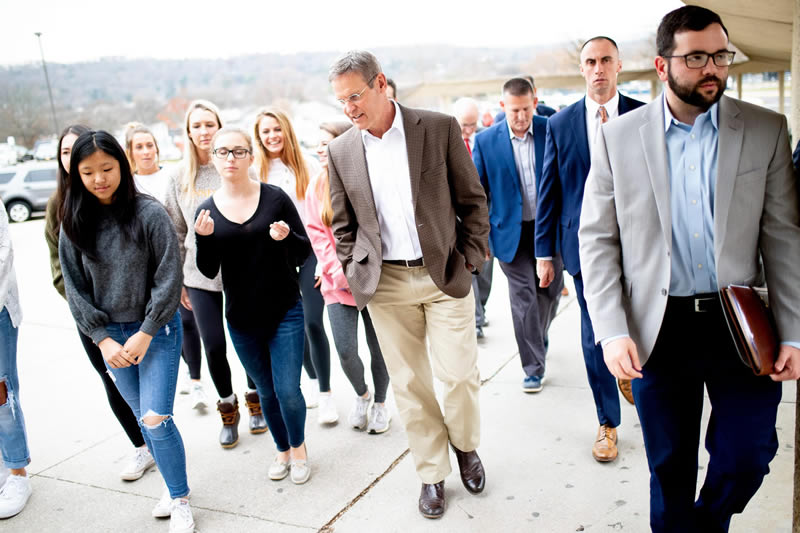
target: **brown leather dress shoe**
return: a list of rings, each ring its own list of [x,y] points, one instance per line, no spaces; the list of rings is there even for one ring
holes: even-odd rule
[[[631,405],[635,405],[634,398],[632,392],[631,380],[618,379],[618,386],[620,391],[623,396]]]
[[[612,428],[607,425],[601,425],[599,428],[597,438],[592,448],[592,453],[595,459],[599,462],[610,462],[615,460],[618,456],[617,439],[617,432],[616,428]]]
[[[427,484],[423,483],[419,499],[419,511],[425,517],[431,519],[437,519],[443,516],[445,509],[445,503],[444,480],[434,484]]]
[[[483,491],[485,484],[485,472],[481,461],[476,451],[465,452],[459,451],[451,442],[451,446],[455,453],[458,462],[461,478],[464,486],[471,494],[477,494]]]

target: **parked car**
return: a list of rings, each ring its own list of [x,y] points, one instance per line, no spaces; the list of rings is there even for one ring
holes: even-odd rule
[[[34,159],[33,152],[21,145],[14,145],[14,149],[16,150],[17,156],[17,162],[21,163],[22,162],[29,161]]]
[[[32,161],[13,166],[0,168],[0,196],[8,212],[9,218],[12,222],[21,222],[29,219],[34,211],[44,211],[48,200],[57,188],[57,161],[40,162]]]
[[[34,158],[40,161],[56,159],[58,148],[58,140],[48,140],[46,141],[38,141],[34,149]]]

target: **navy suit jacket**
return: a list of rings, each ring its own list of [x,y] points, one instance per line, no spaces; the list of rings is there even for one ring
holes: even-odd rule
[[[586,125],[585,98],[560,111],[548,119],[545,152],[542,167],[542,177],[537,188],[537,207],[535,229],[535,257],[552,257],[560,249],[566,270],[573,276],[580,272],[578,229],[585,185],[591,162]],[[620,94],[618,111],[621,115],[645,104]]]
[[[473,159],[489,202],[490,233],[489,237],[490,247],[494,255],[500,260],[507,263],[513,261],[520,243],[522,220],[522,203],[523,199],[519,175],[517,171],[507,122],[503,120],[475,135]],[[535,159],[535,184],[538,192],[543,160],[548,119],[538,116],[533,116],[534,147]]]

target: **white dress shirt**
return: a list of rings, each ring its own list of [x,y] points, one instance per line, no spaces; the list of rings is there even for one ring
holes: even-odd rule
[[[362,130],[362,139],[365,149],[367,166],[381,234],[382,252],[382,260],[411,260],[421,258],[422,252],[416,227],[411,187],[406,140],[401,111],[397,103],[393,102],[395,109],[395,117],[391,127],[381,138],[375,137],[366,130]]]
[[[269,164],[268,183],[276,186],[282,189],[291,199],[304,225],[306,224],[305,209],[305,201],[297,198],[296,183],[296,177],[292,169],[286,166],[280,158],[269,159]],[[304,155],[303,160],[309,174],[309,181],[321,172],[321,168],[318,162]]]
[[[600,104],[591,99],[587,93],[585,98],[586,118],[586,124],[590,156],[593,152],[593,148],[596,137],[602,121],[599,110]],[[607,112],[609,121],[619,116],[619,92],[617,91],[613,97],[607,102],[603,106]]]

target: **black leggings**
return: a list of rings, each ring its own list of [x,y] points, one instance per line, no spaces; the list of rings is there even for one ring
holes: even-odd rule
[[[190,377],[193,380],[201,380],[201,374],[202,352],[201,345],[201,341],[193,312],[180,304],[179,310],[183,327],[183,333],[182,356],[189,369]]]
[[[300,269],[299,274],[300,289],[303,301],[305,337],[304,344],[304,366],[310,378],[319,380],[319,392],[330,392],[330,348],[328,338],[324,329],[323,316],[325,305],[319,288],[314,288],[317,260],[313,252]]]
[[[93,342],[90,337],[86,336],[79,330],[79,336],[91,364],[100,376],[107,394],[108,401],[112,411],[126,433],[132,444],[136,447],[144,446],[145,442],[141,432],[141,429],[134,414],[119,392],[106,366],[101,351]]]
[[[205,348],[207,363],[211,377],[220,398],[225,398],[233,394],[231,372],[226,353],[226,342],[223,323],[223,296],[221,292],[214,292],[196,288],[187,287],[195,320]],[[255,385],[251,378],[247,375],[247,385],[251,390],[255,390]]]

